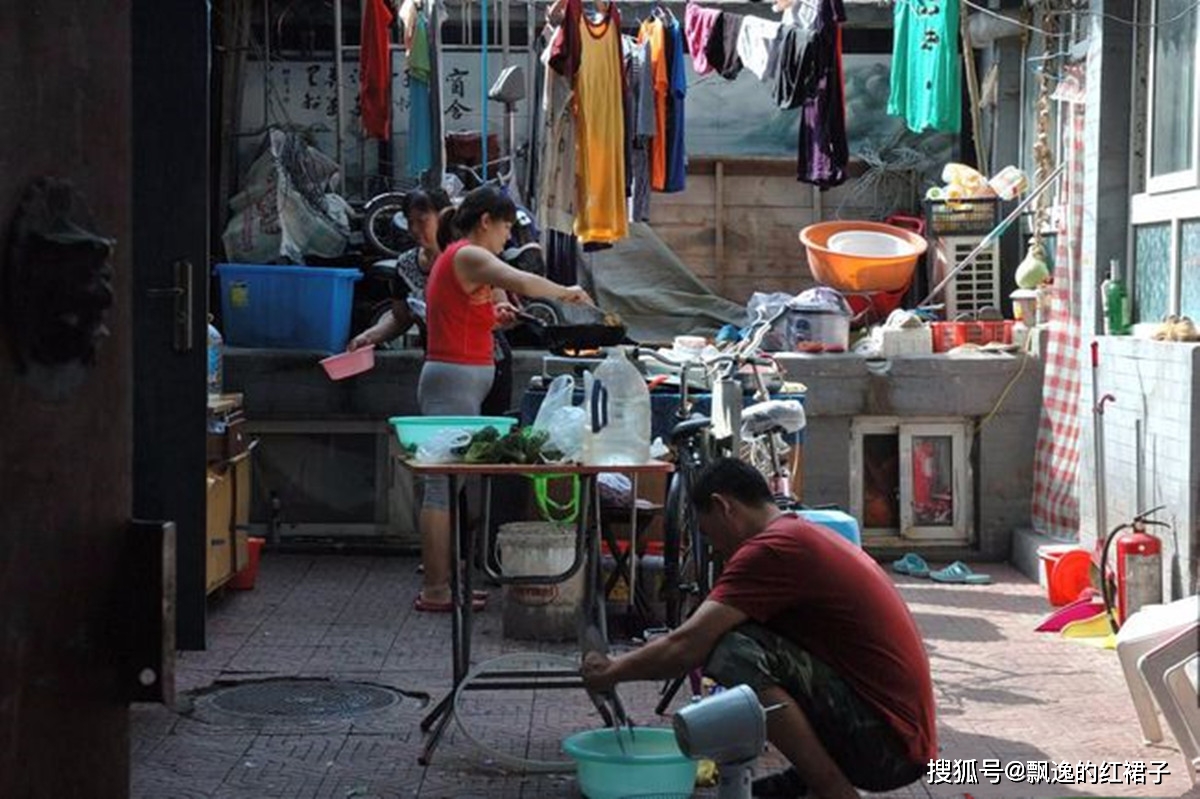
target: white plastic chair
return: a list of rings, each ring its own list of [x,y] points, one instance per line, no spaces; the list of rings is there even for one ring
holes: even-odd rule
[[[1163,738],[1153,699],[1137,666],[1141,657],[1176,635],[1184,628],[1200,619],[1200,596],[1191,596],[1165,605],[1148,606],[1130,616],[1117,634],[1117,652],[1138,718],[1144,740],[1149,743],[1160,742]]]
[[[1191,734],[1195,747],[1188,762],[1189,772],[1194,785],[1200,780],[1200,718],[1200,654],[1194,654],[1183,663],[1168,670],[1165,678],[1168,686],[1176,702],[1185,726]]]
[[[1162,712],[1163,717],[1177,742],[1193,783],[1197,780],[1194,761],[1200,756],[1200,746],[1197,742],[1200,727],[1191,725],[1200,714],[1197,705],[1200,700],[1184,669],[1197,655],[1197,636],[1200,631],[1200,623],[1194,621],[1171,638],[1139,658],[1137,668]]]

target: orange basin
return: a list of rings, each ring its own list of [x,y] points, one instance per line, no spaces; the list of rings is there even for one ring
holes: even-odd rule
[[[926,239],[912,232],[896,226],[866,221],[830,221],[810,225],[800,230],[799,239],[806,248],[809,268],[818,283],[845,292],[864,292],[897,291],[906,288],[911,281],[917,262],[927,249]],[[903,240],[912,247],[912,252],[902,256],[883,257],[875,255],[861,256],[829,250],[826,244],[832,235],[848,231],[869,231],[891,235]]]

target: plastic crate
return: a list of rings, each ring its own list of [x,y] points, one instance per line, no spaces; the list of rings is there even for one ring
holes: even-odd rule
[[[1012,344],[1013,320],[999,320],[995,321],[961,321],[932,323],[933,353],[946,352],[956,347],[968,344],[983,345],[996,342],[1007,344]]]
[[[927,235],[931,238],[944,235],[957,235],[986,234],[998,225],[1002,220],[1002,201],[998,198],[985,197],[955,200],[926,200],[924,204],[927,227]]]
[[[349,337],[354,283],[362,278],[360,270],[318,267],[236,264],[218,264],[215,269],[219,278],[224,340],[229,346],[317,350],[334,353],[344,349]]]

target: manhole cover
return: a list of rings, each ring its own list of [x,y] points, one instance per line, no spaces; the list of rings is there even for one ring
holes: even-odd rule
[[[314,720],[350,717],[378,711],[394,706],[405,698],[401,693],[384,687],[364,683],[317,680],[275,680],[265,682],[247,683],[219,690],[209,697],[212,706],[221,711],[242,716],[267,719]]]

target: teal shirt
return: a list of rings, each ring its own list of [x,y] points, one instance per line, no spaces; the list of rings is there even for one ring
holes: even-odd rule
[[[894,44],[888,113],[904,118],[909,129],[918,133],[928,130],[958,133],[961,127],[961,68],[959,48],[960,0],[905,0],[894,5]]]

